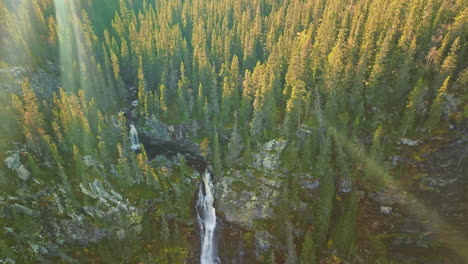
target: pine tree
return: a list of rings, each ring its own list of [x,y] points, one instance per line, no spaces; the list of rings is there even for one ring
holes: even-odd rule
[[[241,152],[243,147],[242,144],[242,138],[238,130],[238,123],[237,112],[235,112],[234,115],[234,127],[230,138],[228,143],[226,157],[225,156],[226,164],[230,164],[240,157]]]
[[[192,108],[190,104],[190,97],[189,99],[190,94],[188,93],[190,89],[189,86],[189,81],[186,75],[185,70],[184,64],[182,62],[181,67],[181,76],[178,82],[177,95],[178,110],[181,121],[185,122],[189,121],[189,117],[192,110],[191,108]]]
[[[163,84],[162,83],[159,87],[159,103],[161,111],[161,116],[163,119],[167,118],[168,113],[167,94],[167,90],[165,85]]]
[[[24,82],[21,84],[22,88],[22,99],[19,99],[19,97],[13,94],[12,97],[12,106],[15,111],[17,115],[17,121],[19,126],[22,130],[22,134],[25,136],[27,145],[36,155],[41,155],[43,151],[43,143],[42,145],[40,134],[37,130],[45,130],[45,123],[42,112],[40,110],[37,98],[35,93],[30,86],[29,82]]]
[[[275,264],[277,263],[275,259],[275,255],[274,250],[270,250],[267,254],[268,254],[265,262],[267,264]]]
[[[240,86],[239,75],[239,64],[237,56],[234,56],[231,65],[229,69],[225,69],[223,84],[222,95],[221,112],[221,116],[220,121],[227,123],[232,119],[232,115],[233,111],[239,107],[240,103],[239,84]],[[224,67],[227,68],[227,66]]]
[[[286,118],[285,125],[288,126],[295,123],[298,129],[301,123],[301,119],[305,107],[306,97],[306,89],[304,81],[296,81],[292,86],[292,90],[291,95],[287,102],[286,109]]]
[[[415,124],[418,113],[421,114],[423,100],[426,92],[426,84],[424,80],[420,78],[413,89],[408,97],[406,108],[403,117],[401,128],[402,134],[405,135],[408,131],[412,131],[413,127],[417,124]]]
[[[457,37],[453,42],[449,53],[442,63],[440,71],[441,76],[441,80],[445,80],[448,76],[454,75],[453,74],[457,67],[457,53],[460,49],[461,44],[460,43],[460,37]]]
[[[315,248],[313,238],[311,233],[310,232],[306,232],[303,243],[302,242],[301,252],[299,260],[299,263],[304,264],[312,264],[316,263],[315,250]]]
[[[148,97],[147,84],[144,73],[143,62],[142,57],[139,58],[138,77],[138,104],[139,112],[140,112],[142,116],[147,116],[151,114],[148,111],[148,106],[149,102]]]
[[[328,135],[321,145],[319,158],[316,165],[320,183],[319,190],[319,197],[320,201],[317,206],[315,214],[316,216],[315,221],[315,225],[317,229],[315,243],[321,246],[325,244],[329,230],[335,196],[335,182],[331,164],[331,159],[332,141]]]
[[[451,77],[449,75],[445,80],[443,84],[438,91],[438,92],[431,106],[426,122],[425,127],[432,130],[438,127],[443,111],[443,104],[445,100],[444,99],[447,90],[449,86]]]
[[[169,226],[168,224],[165,216],[162,216],[161,219],[161,227],[160,236],[163,243],[167,243],[169,241],[170,235],[170,231]]]
[[[297,262],[296,252],[293,234],[292,233],[292,225],[288,220],[286,223],[286,231],[285,229],[286,235],[286,257],[285,264],[296,264]]]
[[[212,148],[213,154],[213,159],[214,171],[215,175],[221,175],[222,169],[222,164],[221,149],[219,143],[219,136],[216,127],[213,133],[213,144]]]

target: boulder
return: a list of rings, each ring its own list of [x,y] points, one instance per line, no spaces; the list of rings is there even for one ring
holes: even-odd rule
[[[8,157],[4,160],[4,162],[10,170],[15,170],[21,166],[20,158],[18,153],[14,153],[14,154]]]
[[[347,193],[353,190],[352,186],[352,180],[349,178],[340,178],[339,183],[339,192],[346,193]]]
[[[401,138],[398,143],[401,144],[409,146],[418,146],[422,143],[421,142],[420,140],[413,140],[406,138]]]
[[[382,191],[369,193],[369,198],[373,201],[384,205],[388,205],[403,204],[407,202],[407,193],[403,192],[399,190],[387,187]]]
[[[5,159],[4,161],[7,166],[10,170],[15,171],[18,177],[22,180],[27,180],[31,174],[21,162],[20,157],[18,153],[15,153]]]
[[[255,251],[257,259],[261,256],[266,254],[274,245],[279,244],[279,243],[275,237],[268,232],[266,231],[259,231],[255,232]]]
[[[388,214],[387,215],[391,213],[392,212],[392,208],[387,206],[381,206],[380,208],[380,212],[384,214]]]

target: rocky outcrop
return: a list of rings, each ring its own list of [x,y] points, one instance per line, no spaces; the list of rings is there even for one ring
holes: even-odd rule
[[[11,249],[7,249],[0,245],[0,262],[6,263],[10,260],[18,260],[18,256],[22,256],[23,260],[28,259],[32,262],[45,263],[55,262],[72,263],[79,263],[75,256],[69,254],[70,249],[78,250],[110,240],[124,241],[128,239],[135,239],[135,235],[141,232],[141,220],[145,214],[147,203],[142,200],[137,205],[133,204],[104,180],[93,180],[80,183],[74,191],[70,192],[60,185],[52,186],[40,180],[36,179],[27,185],[21,185],[17,191],[0,196],[0,222],[2,226],[0,230],[0,240],[8,245],[12,245]],[[5,164],[16,173],[24,167],[20,162],[18,153],[14,153],[5,160]],[[95,164],[86,164],[91,167]],[[92,158],[86,159],[91,162]],[[13,177],[13,175],[3,177]]]
[[[253,229],[255,221],[261,219],[270,219],[273,215],[273,206],[279,196],[282,179],[286,176],[277,170],[280,166],[280,154],[287,145],[287,141],[277,140],[272,140],[259,147],[258,151],[254,154],[252,163],[247,165],[245,169],[240,170],[233,169],[228,171],[217,180],[216,191],[216,201],[218,210],[222,213],[227,221],[233,223],[247,229]]]
[[[267,175],[259,173],[251,169],[241,170],[232,170],[228,172],[219,179],[216,186],[216,204],[218,211],[222,213],[227,221],[238,225],[247,229],[254,229],[255,220],[264,219],[270,219],[273,214],[273,204],[278,198],[281,182],[280,178],[285,176],[278,174]]]
[[[237,245],[226,246],[224,250],[230,252],[240,252],[233,255],[223,253],[229,263],[254,263],[254,258],[258,261],[264,260],[265,256],[272,250],[279,252],[285,250],[286,246],[280,239],[277,233],[272,232],[271,226],[280,215],[278,211],[287,178],[297,178],[299,191],[305,198],[313,200],[317,198],[317,191],[320,184],[318,179],[307,173],[285,172],[281,159],[281,155],[287,144],[285,140],[272,140],[262,145],[254,152],[250,161],[244,160],[242,168],[229,169],[219,176],[216,183],[215,206],[222,223],[234,228],[228,232],[222,234],[231,241],[221,242],[230,245],[232,240],[241,242]],[[310,208],[304,201],[288,201],[292,213],[303,216]],[[349,180],[343,179],[340,185],[340,190],[344,193],[348,192],[353,188]],[[301,231],[293,228],[292,233],[297,237],[301,237]],[[247,261],[241,256],[251,256]],[[313,220],[308,217],[307,221]]]
[[[164,123],[159,120],[154,116],[145,118],[144,125],[141,130],[144,136],[150,139],[154,142],[173,142],[187,147],[192,148],[194,144],[192,139],[196,138],[199,129],[198,122],[194,121],[187,123],[177,124],[171,125]]]
[[[388,234],[385,243],[388,248],[389,258],[396,262],[409,261],[413,263],[427,263],[431,264],[446,263],[464,263],[468,255],[463,256],[467,243],[456,239],[463,237],[468,237],[468,195],[468,141],[465,137],[441,146],[435,151],[424,156],[424,160],[407,160],[400,157],[393,167],[404,166],[409,166],[421,176],[416,178],[413,186],[406,185],[409,189],[404,191],[397,187],[388,186],[381,191],[368,193],[367,197],[372,201],[375,209],[374,224],[380,219],[384,220],[379,232]],[[400,142],[412,148],[425,143],[412,141]]]
[[[162,122],[152,116],[153,117],[146,118],[143,126],[138,129],[140,140],[143,144],[150,160],[159,155],[163,155],[169,157],[173,157],[182,154],[187,161],[188,165],[193,167],[201,173],[207,168],[207,163],[204,158],[198,145],[191,140],[196,137],[199,128],[197,122],[195,121],[183,124],[170,125]]]
[[[264,171],[272,171],[278,169],[280,166],[280,155],[286,146],[288,141],[282,140],[271,140],[262,145],[259,149],[258,152],[253,155],[253,162],[252,166],[256,169]]]
[[[15,66],[7,68],[0,68],[0,78],[3,82],[0,82],[0,90],[12,92],[16,93],[21,91],[21,84],[25,78],[29,78],[32,89],[41,97],[52,97],[52,94],[57,91],[60,84],[60,67],[48,60],[41,68],[35,69],[29,66]]]

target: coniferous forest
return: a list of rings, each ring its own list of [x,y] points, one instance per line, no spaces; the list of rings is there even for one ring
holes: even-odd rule
[[[459,0],[0,0],[0,263],[179,263],[394,264],[463,264],[468,262],[468,1]]]

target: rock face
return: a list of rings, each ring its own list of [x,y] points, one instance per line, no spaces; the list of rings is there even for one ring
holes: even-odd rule
[[[24,78],[29,77],[31,85],[34,90],[39,96],[46,97],[51,97],[53,93],[57,91],[60,84],[60,80],[59,76],[60,72],[60,67],[53,63],[49,61],[37,70],[30,67],[15,66],[10,68],[0,68],[0,78],[2,81],[0,84],[0,90],[5,91],[16,92],[20,90],[20,85]]]
[[[262,255],[266,253],[275,245],[279,244],[279,241],[272,235],[269,232],[265,231],[260,231],[255,233],[255,240],[256,256],[257,258]]]
[[[256,259],[265,254],[273,247],[279,247],[279,243],[275,237],[257,224],[262,221],[271,221],[274,216],[274,208],[278,200],[285,175],[280,172],[280,154],[288,142],[272,140],[261,146],[253,156],[251,161],[244,164],[246,168],[238,169],[233,169],[226,171],[224,175],[218,176],[216,184],[215,201],[215,206],[221,218],[221,225],[234,227],[223,228],[222,247],[222,253],[220,256],[225,263],[251,263]],[[246,242],[246,234],[251,234],[251,242]]]
[[[259,148],[258,152],[253,155],[253,161],[250,167],[247,163],[247,168],[242,170],[231,170],[218,179],[216,189],[216,199],[218,210],[222,212],[227,221],[234,223],[244,228],[250,229],[254,229],[254,221],[260,219],[269,219],[273,216],[272,204],[277,201],[282,180],[285,176],[276,170],[280,167],[280,155],[287,144],[287,141],[273,140],[266,143]]]
[[[201,174],[206,169],[207,163],[201,153],[199,146],[192,141],[192,138],[196,138],[198,131],[198,123],[194,121],[190,123],[173,125],[166,124],[158,120],[153,116],[145,119],[145,124],[139,129],[140,133],[139,137],[144,146],[149,158],[152,159],[158,155],[173,156],[177,156],[179,153],[184,155],[189,165],[197,169]]]
[[[251,169],[241,171],[235,170],[230,171],[218,180],[216,188],[216,204],[218,209],[224,216],[227,221],[238,225],[247,229],[254,229],[254,220],[263,219],[270,219],[273,214],[272,205],[276,200],[279,194],[280,184],[282,175],[272,175],[260,174]]]
[[[0,246],[0,262],[8,262],[8,256],[14,260],[19,254],[33,262],[44,263],[58,262],[69,263],[78,263],[74,256],[69,254],[70,249],[78,250],[110,240],[123,241],[136,238],[133,237],[141,231],[141,220],[144,216],[147,204],[143,201],[137,206],[133,205],[118,192],[114,190],[108,182],[96,180],[82,182],[72,194],[60,185],[52,186],[41,181],[37,180],[28,185],[24,185],[13,193],[0,196],[0,221],[2,228],[0,235],[0,240],[11,244],[12,248],[8,250]],[[17,171],[25,167],[19,162],[19,157],[16,152],[5,160],[6,166]]]
[[[436,264],[441,263],[466,263],[463,254],[466,254],[466,242],[459,244],[455,242],[460,237],[468,238],[468,140],[463,138],[444,145],[434,152],[426,156],[426,161],[403,161],[415,167],[424,176],[417,180],[408,192],[403,192],[395,187],[388,187],[381,191],[368,194],[368,198],[377,204],[376,210],[388,220],[388,224],[391,228],[385,232],[391,234],[386,240],[389,256],[397,263],[403,262]],[[414,142],[407,142],[403,143],[412,147]]]
[[[198,122],[194,121],[187,123],[171,125],[162,122],[157,119],[153,116],[146,118],[144,126],[142,131],[145,136],[155,142],[161,141],[162,142],[173,142],[188,147],[192,147],[193,143],[191,139],[196,138],[199,129]]]
[[[243,168],[230,169],[216,179],[215,206],[224,224],[233,226],[234,232],[223,232],[224,239],[230,239],[221,243],[229,244],[223,251],[240,252],[233,255],[226,255],[222,260],[228,263],[254,263],[255,259],[261,262],[270,250],[281,251],[287,247],[270,230],[272,224],[280,216],[278,210],[283,190],[288,178],[296,178],[302,195],[306,196],[310,199],[315,199],[320,183],[318,179],[307,173],[285,173],[281,159],[281,154],[288,142],[281,140],[272,140],[260,146],[252,156],[251,161],[244,161]],[[298,215],[302,215],[309,209],[307,204],[301,201],[289,202],[292,212]],[[346,192],[352,189],[351,183],[344,179],[342,191]],[[293,228],[294,236],[299,237],[301,231]],[[233,240],[243,242],[238,245],[231,245]],[[309,217],[306,221],[313,221]],[[245,238],[250,236],[250,240]],[[244,258],[248,255],[249,259]]]

